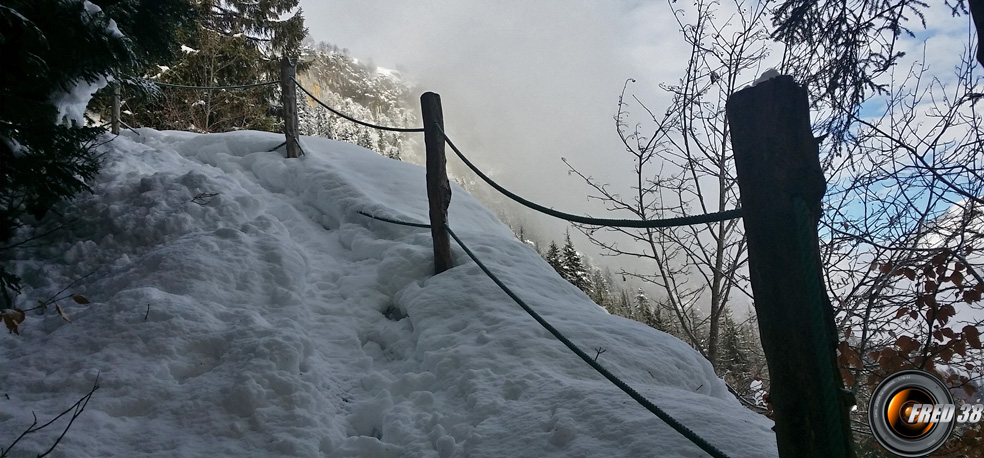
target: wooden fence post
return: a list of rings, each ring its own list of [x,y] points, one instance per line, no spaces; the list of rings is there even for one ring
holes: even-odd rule
[[[121,91],[119,83],[114,83],[112,114],[111,127],[111,133],[115,135],[120,135],[121,109]]]
[[[298,116],[296,98],[296,86],[294,80],[296,73],[296,61],[284,55],[281,60],[281,99],[283,107],[284,125],[284,133],[286,137],[286,149],[288,158],[295,158],[299,157],[300,150],[298,136]]]
[[[836,364],[837,338],[832,309],[822,279],[817,232],[821,201],[826,185],[818,157],[818,144],[812,135],[807,90],[788,76],[779,76],[733,94],[727,103],[726,111],[730,127],[744,224],[748,241],[748,266],[763,348],[769,365],[771,388],[769,396],[775,415],[775,429],[780,457],[853,457],[853,441],[849,422],[850,396],[843,389],[843,381]]]
[[[426,174],[427,192],[429,203],[429,214],[434,250],[435,275],[445,271],[453,267],[451,256],[449,235],[445,227],[451,195],[451,190],[446,170],[445,139],[441,131],[444,127],[443,114],[440,95],[432,92],[426,92],[420,97],[424,131],[424,136],[426,151]]]

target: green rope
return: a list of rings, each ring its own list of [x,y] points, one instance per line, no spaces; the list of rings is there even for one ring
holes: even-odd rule
[[[586,363],[641,405],[651,412],[700,448],[715,458],[727,458],[727,455],[685,426],[654,404],[598,363],[539,315],[490,271],[450,228],[445,223],[445,228],[451,236],[465,252],[479,267],[485,274],[538,323]]]
[[[188,89],[213,90],[237,89],[241,89],[280,84],[280,81],[271,81],[258,83],[239,85],[215,86],[195,86],[185,85],[166,83],[149,80],[143,80],[163,87],[168,87]]]
[[[516,202],[529,208],[557,218],[576,223],[596,226],[611,227],[646,228],[663,228],[724,221],[741,217],[741,208],[714,213],[654,220],[603,219],[576,215],[559,211],[537,204],[509,191],[497,183],[472,164],[454,144],[441,127],[437,125],[438,129],[449,146],[464,163],[483,180],[498,191]]]
[[[280,148],[281,147],[285,146],[287,142],[285,141],[278,144],[278,145],[268,150],[268,152],[273,152]]]
[[[429,229],[432,227],[428,224],[407,222],[399,221],[383,217],[376,216],[360,211],[358,211],[359,214],[370,218],[389,223],[406,226],[420,228],[424,228]]]
[[[367,127],[379,130],[398,132],[424,132],[424,128],[401,128],[381,126],[362,121],[347,115],[331,107],[317,98],[298,82],[294,79],[294,83],[309,97],[324,108],[341,117],[357,124]]]
[[[837,395],[839,388],[833,368],[830,351],[833,349],[827,339],[827,329],[823,312],[824,302],[822,298],[826,292],[819,275],[813,275],[813,268],[818,265],[815,249],[816,224],[805,201],[798,196],[794,196],[793,204],[796,221],[796,235],[800,253],[800,261],[806,273],[805,285],[808,301],[808,315],[812,328],[813,349],[820,372],[822,401],[826,409],[828,428],[834,438],[834,446],[841,448],[845,442],[842,425],[840,424],[841,412],[840,400]],[[848,456],[848,450],[841,449],[842,456]]]

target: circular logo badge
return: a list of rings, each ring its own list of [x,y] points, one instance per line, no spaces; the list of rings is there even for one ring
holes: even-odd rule
[[[954,417],[953,401],[949,391],[937,378],[925,372],[917,370],[906,370],[894,374],[885,379],[876,387],[870,399],[868,413],[869,425],[874,436],[882,446],[891,452],[904,457],[917,457],[926,455],[941,447],[950,436],[955,424]]]

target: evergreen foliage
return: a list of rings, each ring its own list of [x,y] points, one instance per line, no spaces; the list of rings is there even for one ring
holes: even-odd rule
[[[679,325],[671,306],[663,301],[651,299],[645,290],[639,287],[631,288],[617,283],[610,269],[600,269],[591,265],[577,251],[568,232],[561,247],[553,240],[541,255],[557,272],[561,277],[581,289],[597,304],[612,314],[634,320],[687,341],[704,342],[708,339],[709,329],[707,317],[702,315],[698,307],[689,307],[684,318],[690,325],[692,335],[686,335],[686,331]],[[737,394],[750,402],[761,402],[762,387],[753,387],[753,382],[768,380],[767,367],[753,316],[739,322],[735,320],[730,310],[726,309],[722,318],[719,363],[714,369],[734,390]],[[626,280],[624,272],[622,282]]]
[[[562,265],[560,254],[560,249],[554,241],[551,241],[549,246],[544,257],[548,264],[552,267],[563,277],[564,275],[564,269]]]
[[[185,30],[195,26],[198,15],[196,10],[188,0],[89,0],[102,8],[106,15],[114,20],[122,33],[130,42],[130,48],[142,67],[150,65],[162,65],[173,61],[179,48],[174,37],[178,30]],[[135,75],[129,74],[116,75],[119,80],[132,81]]]
[[[571,283],[583,291],[589,292],[590,281],[585,264],[582,260],[581,256],[574,247],[568,231],[565,238],[565,241],[560,258],[561,266],[561,275]]]
[[[147,125],[162,129],[171,129],[201,132],[218,132],[247,129],[273,131],[278,124],[271,107],[277,93],[272,85],[247,89],[233,90],[204,90],[163,87],[158,97],[146,108],[136,106],[131,109],[134,113],[133,122],[137,125]],[[183,56],[159,76],[161,82],[194,86],[215,86],[245,84],[263,81],[268,78],[267,67],[258,48],[250,46],[250,41],[244,36],[228,37],[203,27],[185,38]]]
[[[203,28],[223,36],[232,38],[243,37],[248,41],[247,46],[261,51],[268,57],[296,57],[300,55],[301,42],[307,34],[300,9],[287,19],[280,19],[285,15],[298,8],[299,0],[196,0],[203,19]]]
[[[301,41],[306,34],[301,11],[297,8],[298,0],[274,0],[258,2],[250,0],[192,0],[198,19],[194,26],[184,28],[178,38],[181,51],[172,63],[148,68],[147,72],[154,79],[168,84],[208,87],[252,84],[279,79],[279,61],[282,56],[298,57],[302,54]],[[132,125],[203,132],[218,132],[245,129],[276,131],[280,123],[277,113],[277,87],[266,86],[247,89],[205,90],[164,87],[147,99],[138,84],[128,95],[124,121]],[[280,18],[293,11],[293,15],[285,19]]]

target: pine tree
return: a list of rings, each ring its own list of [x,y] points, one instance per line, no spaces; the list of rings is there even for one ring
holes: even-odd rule
[[[749,370],[750,360],[749,355],[750,351],[747,333],[740,324],[736,323],[730,310],[725,310],[722,320],[722,333],[720,345],[721,352],[719,362],[719,371],[723,373],[740,374],[748,374]]]
[[[149,125],[157,128],[195,131],[200,132],[218,132],[247,129],[260,130],[274,130],[277,121],[270,111],[276,91],[272,85],[241,90],[201,90],[164,87],[157,105],[146,112],[136,122],[140,125]],[[243,36],[226,37],[209,29],[202,28],[184,39],[185,54],[160,76],[162,82],[202,87],[244,84],[259,82],[267,79],[266,65],[258,48],[249,46],[250,40]]]
[[[179,38],[183,51],[176,61],[160,72],[156,78],[165,83],[207,87],[249,84],[279,79],[279,60],[282,56],[297,57],[301,54],[301,41],[306,34],[300,9],[286,19],[280,18],[297,8],[298,0],[192,0],[199,15],[197,27],[186,29]],[[248,89],[220,90],[197,90],[168,87],[162,89],[158,97],[138,109],[131,109],[135,115],[130,121],[137,125],[145,125],[160,128],[213,132],[246,129],[275,130],[280,120],[275,116],[277,89],[271,85]],[[130,100],[134,104],[140,104],[140,100]]]
[[[586,267],[580,255],[574,247],[568,231],[565,238],[565,243],[561,255],[562,276],[574,285],[583,291],[589,292],[590,282],[588,276]]]
[[[631,319],[635,319],[635,316],[633,312],[631,299],[628,293],[625,289],[620,289],[618,297],[613,306],[614,311],[612,313],[616,315]]]
[[[255,48],[274,58],[268,60],[274,64],[280,56],[296,57],[300,55],[301,43],[307,34],[304,24],[302,13],[298,8],[299,0],[197,0],[205,28],[226,37],[235,37],[240,34],[247,39],[250,47]],[[287,19],[280,19],[296,9],[295,13]]]
[[[544,257],[548,264],[554,268],[563,278],[564,272],[563,266],[561,261],[560,250],[554,241],[552,240]]]
[[[750,388],[753,381],[768,377],[768,371],[757,330],[754,326],[755,319],[751,316],[743,322],[736,322],[730,310],[726,310],[722,318],[719,363],[715,370],[740,395],[748,399],[756,398],[754,391]]]
[[[635,310],[636,319],[655,329],[669,333],[672,331],[668,321],[663,315],[663,308],[658,304],[653,304],[643,290],[639,288],[636,293],[634,306]]]
[[[606,302],[610,301],[611,292],[613,288],[613,284],[611,272],[607,269],[603,271],[597,268],[591,268],[590,279],[591,290],[588,295],[597,305],[605,306]]]

